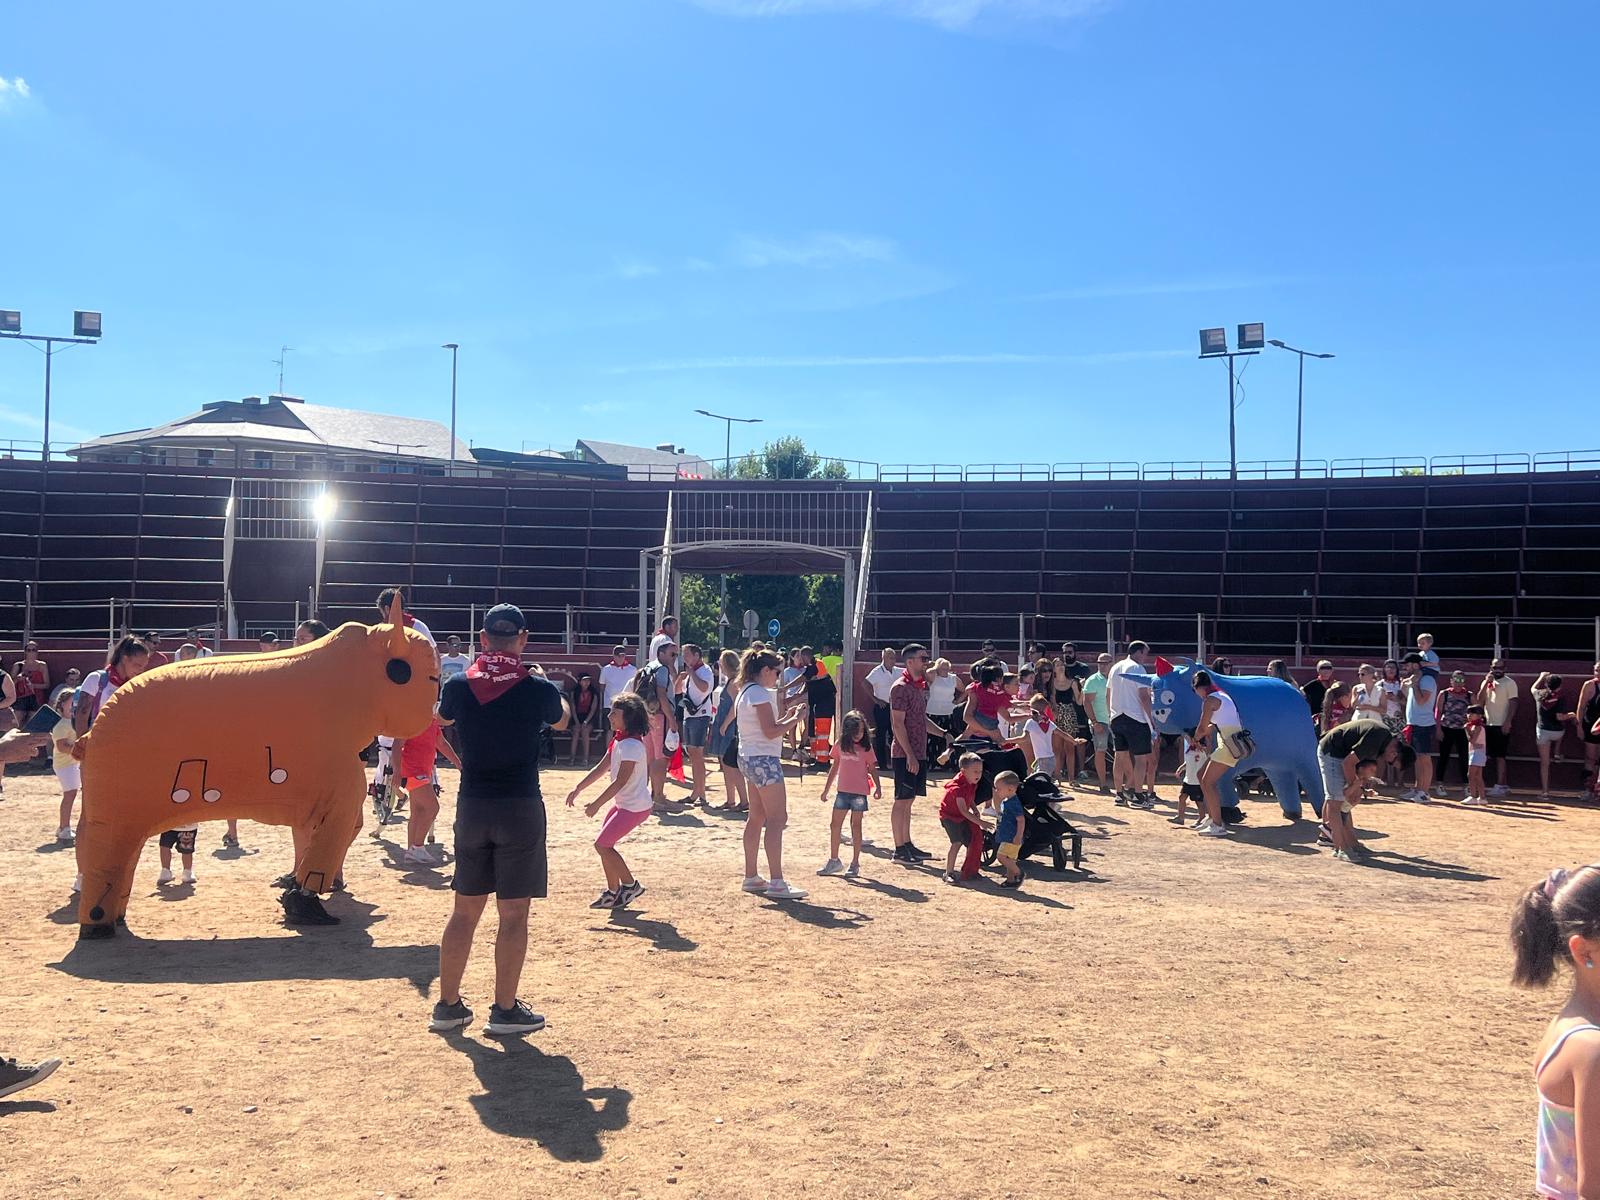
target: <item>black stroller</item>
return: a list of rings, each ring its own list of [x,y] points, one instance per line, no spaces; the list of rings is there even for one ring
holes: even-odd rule
[[[1026,826],[1018,861],[1049,852],[1055,870],[1065,870],[1069,855],[1074,869],[1080,868],[1082,860],[1082,835],[1053,806],[1063,799],[1050,776],[1044,773],[1027,774],[1027,757],[1021,749],[995,749],[988,742],[965,743],[957,742],[957,755],[968,750],[978,753],[983,762],[983,772],[976,789],[976,804],[980,809],[992,801],[994,777],[1003,771],[1012,771],[1022,779],[1018,794],[1025,812]],[[986,835],[982,861],[985,866],[992,866],[999,856],[992,832]]]

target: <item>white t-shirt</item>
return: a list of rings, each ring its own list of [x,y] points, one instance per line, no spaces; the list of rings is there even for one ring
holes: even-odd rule
[[[751,683],[742,688],[737,701],[737,724],[739,736],[739,753],[743,756],[781,757],[781,738],[769,738],[762,729],[757,706],[766,705],[776,720],[780,718],[774,693],[761,685]]]
[[[685,717],[708,717],[712,715],[713,709],[711,702],[713,687],[713,677],[709,668],[703,664],[698,668],[690,671],[684,681]]]
[[[410,627],[425,637],[429,644],[437,649],[437,643],[435,638],[428,626],[418,618],[412,617]]]
[[[1201,775],[1210,757],[1203,744],[1194,739],[1186,739],[1183,766],[1184,773],[1183,778],[1184,784],[1199,785],[1201,781]]]
[[[927,711],[928,716],[950,716],[954,713],[959,680],[953,672],[943,677],[930,673],[927,677],[929,685]]]
[[[900,679],[902,671],[899,666],[885,667],[881,662],[867,673],[866,681],[871,689],[877,703],[887,706],[890,702],[890,691],[895,683]]]
[[[1029,718],[1023,727],[1023,732],[1029,737],[1034,759],[1051,758],[1055,755],[1052,737],[1054,726],[1049,730],[1043,729],[1035,718]]]
[[[1511,701],[1519,697],[1519,689],[1515,680],[1508,675],[1496,680],[1491,680],[1485,696],[1485,718],[1488,725],[1498,727],[1504,724]]]
[[[1112,716],[1126,716],[1146,724],[1150,723],[1140,702],[1137,694],[1141,689],[1148,690],[1149,685],[1127,677],[1130,672],[1136,675],[1148,674],[1145,666],[1129,657],[1115,664],[1108,673],[1107,691],[1109,708]]]
[[[455,654],[453,655],[442,655],[440,661],[442,682],[446,682],[455,677],[464,673],[472,661],[464,654]]]
[[[623,762],[633,762],[634,768],[628,781],[613,797],[613,802],[618,809],[633,812],[649,811],[652,807],[645,746],[639,738],[625,738],[615,742],[611,749],[609,772],[610,779],[614,782],[620,774]]]
[[[609,662],[600,670],[600,679],[603,705],[608,711],[615,697],[625,691],[631,683],[635,673],[633,667],[628,664],[619,666]]]

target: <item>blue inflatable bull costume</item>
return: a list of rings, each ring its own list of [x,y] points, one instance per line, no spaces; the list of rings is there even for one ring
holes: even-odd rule
[[[1234,803],[1236,775],[1241,771],[1260,770],[1266,775],[1286,817],[1297,820],[1302,812],[1300,797],[1302,790],[1320,818],[1324,796],[1315,731],[1304,696],[1292,685],[1273,677],[1213,676],[1214,682],[1234,700],[1245,728],[1251,732],[1258,749],[1238,766],[1228,769],[1217,783],[1225,805]],[[1158,675],[1144,676],[1151,684],[1153,714],[1158,732],[1175,735],[1196,728],[1202,703],[1190,680],[1198,665],[1187,659],[1174,665],[1161,662],[1170,669]]]

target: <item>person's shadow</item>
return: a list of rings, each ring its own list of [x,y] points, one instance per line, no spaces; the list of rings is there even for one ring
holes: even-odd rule
[[[469,1058],[484,1092],[468,1099],[485,1127],[494,1132],[537,1142],[555,1159],[565,1162],[596,1162],[604,1156],[601,1132],[616,1132],[627,1126],[632,1093],[617,1087],[585,1087],[583,1077],[569,1057],[545,1054],[521,1038],[507,1039],[493,1045],[454,1032],[445,1035],[448,1044]]]
[[[591,931],[626,934],[650,940],[654,949],[664,951],[689,952],[698,949],[698,943],[682,935],[675,925],[668,921],[643,918],[635,910],[611,910],[608,924],[601,926],[591,926]]]

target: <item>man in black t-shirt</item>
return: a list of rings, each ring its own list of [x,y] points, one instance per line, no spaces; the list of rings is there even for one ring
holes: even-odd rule
[[[546,820],[536,765],[544,730],[563,731],[570,721],[570,711],[556,686],[520,662],[528,636],[524,614],[515,606],[500,603],[485,615],[480,654],[465,672],[445,682],[440,701],[440,722],[456,728],[462,761],[455,822],[455,904],[440,945],[440,1001],[435,1005],[430,1030],[443,1031],[469,1025],[473,1015],[461,999],[460,984],[470,954],[472,939],[491,892],[496,896],[498,913],[495,998],[485,1030],[491,1034],[523,1034],[539,1031],[545,1020],[516,997],[525,955],[530,898],[547,896]]]

